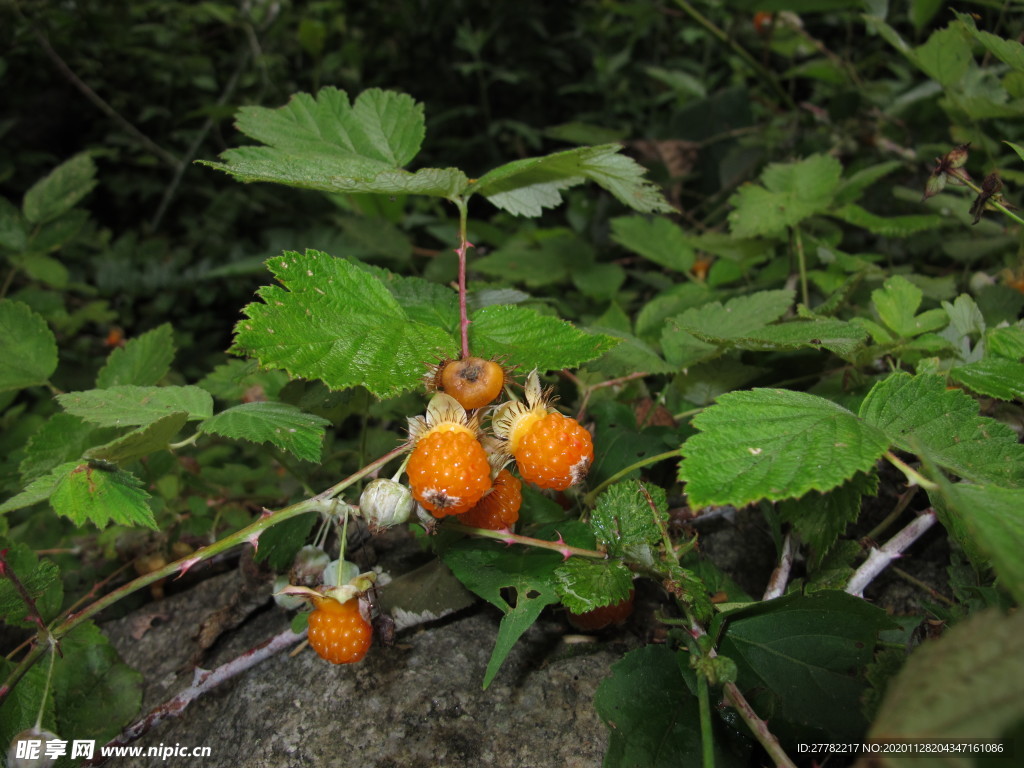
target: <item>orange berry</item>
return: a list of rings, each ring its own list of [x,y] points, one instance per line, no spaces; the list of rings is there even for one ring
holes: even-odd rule
[[[543,488],[563,490],[579,482],[585,477],[594,458],[593,442],[590,433],[574,419],[558,413],[549,413],[527,426],[527,430],[518,440],[518,445],[513,451],[520,473],[524,479]]]
[[[634,611],[634,590],[631,589],[627,598],[621,602],[604,606],[579,614],[569,613],[568,619],[576,628],[586,631],[594,631],[603,629],[614,624],[622,624]]]
[[[469,357],[464,359],[444,362],[438,367],[434,381],[436,389],[453,397],[467,410],[471,410],[483,407],[494,401],[501,393],[505,384],[505,371],[497,362],[477,357]]]
[[[418,439],[406,469],[413,497],[437,518],[468,511],[491,487],[490,467],[486,452],[477,437],[468,429],[447,424],[433,429]]]
[[[472,527],[494,530],[500,530],[511,527],[518,519],[522,500],[522,482],[506,469],[502,469],[495,480],[492,489],[474,507],[457,518],[459,522]]]
[[[345,664],[361,661],[368,651],[372,642],[372,627],[361,614],[358,599],[350,599],[342,604],[331,598],[315,598],[316,608],[308,617],[308,640],[311,647],[324,659],[334,664]]]

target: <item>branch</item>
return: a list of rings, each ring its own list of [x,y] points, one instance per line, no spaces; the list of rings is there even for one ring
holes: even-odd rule
[[[212,670],[196,668],[194,672],[193,683],[170,700],[156,707],[144,716],[127,727],[114,739],[106,744],[107,748],[124,746],[136,740],[165,720],[177,717],[196,699],[259,663],[290,647],[305,637],[306,633],[297,634],[288,629],[230,661]],[[107,758],[99,756],[83,765],[102,765]]]
[[[929,508],[895,535],[879,549],[872,547],[867,559],[854,574],[846,586],[845,591],[855,596],[862,597],[865,588],[894,560],[900,557],[904,551],[937,522],[934,509]]]

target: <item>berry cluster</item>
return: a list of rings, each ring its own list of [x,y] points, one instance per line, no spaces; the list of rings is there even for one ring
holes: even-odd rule
[[[576,421],[551,408],[549,395],[542,391],[536,369],[528,375],[525,387],[526,402],[509,401],[493,409],[489,406],[500,395],[508,380],[505,371],[498,363],[473,357],[455,361],[446,361],[435,367],[427,381],[437,392],[431,400],[425,416],[409,419],[411,454],[406,469],[413,498],[436,518],[456,515],[469,526],[499,530],[510,527],[517,519],[521,500],[521,482],[504,466],[513,460],[522,479],[546,489],[563,490],[583,480],[594,458],[591,434]],[[489,432],[481,425],[489,418]]]
[[[591,435],[576,420],[563,415],[550,406],[551,396],[542,390],[536,369],[527,376],[524,402],[510,401],[491,407],[510,382],[503,367],[494,361],[470,357],[433,366],[426,383],[434,393],[423,416],[409,419],[409,456],[405,468],[407,487],[394,479],[378,478],[365,486],[358,509],[371,528],[377,530],[407,522],[417,502],[435,518],[453,516],[470,527],[498,530],[510,529],[517,521],[522,500],[522,479],[545,489],[564,490],[584,479],[594,456]],[[360,574],[354,565],[347,571],[321,563],[327,556],[312,547],[317,573],[301,576],[297,570],[277,592],[281,600],[300,598],[312,602],[314,609],[308,616],[308,642],[321,657],[337,665],[358,662],[365,656],[373,639],[373,626],[368,620],[365,597],[373,582],[373,573]],[[519,477],[505,467],[514,461]],[[312,583],[322,583],[321,589],[311,589]],[[337,572],[333,582],[326,576]]]

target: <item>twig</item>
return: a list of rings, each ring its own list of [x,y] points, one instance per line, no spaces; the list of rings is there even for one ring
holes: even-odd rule
[[[468,206],[464,198],[460,197],[453,199],[459,211],[459,246],[455,251],[458,256],[459,269],[458,274],[458,288],[460,319],[461,351],[463,360],[471,355],[469,351],[468,333],[469,323],[467,305],[466,270],[467,250],[474,245],[468,241],[467,232]]]
[[[91,102],[105,114],[119,125],[152,153],[169,165],[176,165],[180,161],[175,155],[159,146],[121,115],[83,81],[74,72],[60,56],[51,45],[47,37],[30,21],[26,20],[44,51],[54,64],[69,81]]]
[[[136,740],[165,720],[177,717],[196,699],[259,663],[294,645],[305,637],[306,633],[297,634],[288,629],[211,671],[196,667],[192,684],[168,701],[156,707],[144,716],[127,727],[114,739],[106,744],[107,748],[124,746]],[[108,759],[101,756],[85,763],[85,765],[101,765]]]
[[[783,595],[791,573],[795,552],[794,540],[791,533],[787,533],[784,539],[779,563],[772,573],[762,599],[766,601],[779,597]]]
[[[616,473],[601,483],[585,495],[583,500],[586,505],[592,505],[598,496],[603,490],[637,469],[671,458],[680,458],[679,448],[677,448],[669,451],[642,459]]]
[[[643,378],[649,375],[645,372],[635,372],[628,375],[609,380],[585,387],[585,391],[582,400],[580,408],[576,417],[576,421],[582,421],[586,411],[586,407],[593,392],[598,389],[614,386],[637,379]],[[579,386],[579,380],[575,377],[572,377]],[[567,370],[562,373],[567,374]]]
[[[45,631],[46,625],[37,608],[35,600],[31,594],[14,572],[7,561],[8,548],[0,550],[0,577],[8,579],[12,584],[15,590],[20,596],[26,607],[28,616],[41,630]]]
[[[865,588],[894,560],[900,557],[904,551],[937,522],[934,509],[929,508],[895,535],[879,549],[872,546],[867,559],[857,570],[848,582],[845,591],[855,596],[862,597]]]
[[[205,138],[216,122],[212,115],[207,118],[194,139],[187,149],[183,157],[179,159],[172,180],[165,190],[157,210],[149,226],[150,231],[155,231],[158,227],[176,193],[184,174]],[[223,106],[233,95],[250,57],[251,46],[247,45],[240,56],[239,62],[216,103],[217,107]]]

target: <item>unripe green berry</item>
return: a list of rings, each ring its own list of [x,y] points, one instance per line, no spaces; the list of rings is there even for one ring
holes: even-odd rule
[[[396,481],[384,478],[373,480],[364,489],[360,498],[360,511],[372,528],[381,529],[405,523],[409,518],[415,507],[415,502],[409,489]]]
[[[7,754],[7,765],[13,768],[47,768],[54,765],[57,761],[57,757],[46,757],[46,741],[60,739],[57,735],[38,727],[38,725],[14,735]],[[22,753],[19,757],[19,742],[38,742],[33,752],[34,757],[29,757],[26,748],[28,744],[21,745]]]

